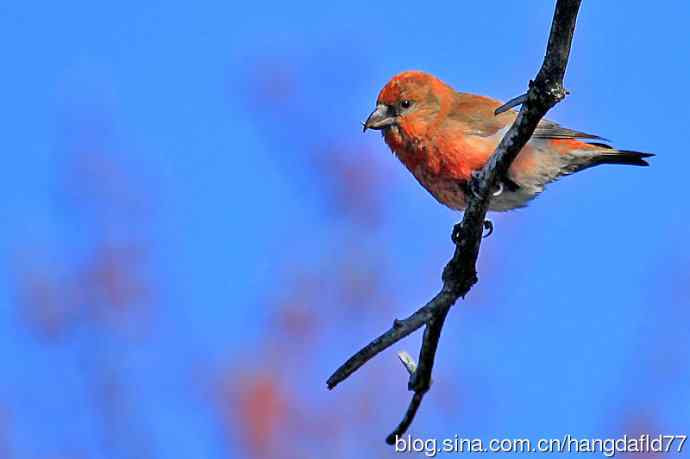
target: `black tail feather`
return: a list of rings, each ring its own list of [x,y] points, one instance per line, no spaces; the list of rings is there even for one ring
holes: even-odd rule
[[[590,163],[587,167],[603,164],[619,164],[641,166],[649,166],[649,163],[643,159],[655,156],[654,154],[631,151],[623,150],[614,150],[609,153],[608,151],[604,154],[598,155],[592,158]]]

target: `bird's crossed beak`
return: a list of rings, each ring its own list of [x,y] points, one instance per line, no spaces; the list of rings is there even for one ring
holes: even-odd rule
[[[396,117],[387,105],[380,103],[363,124],[363,133],[368,129],[380,130],[396,123]]]

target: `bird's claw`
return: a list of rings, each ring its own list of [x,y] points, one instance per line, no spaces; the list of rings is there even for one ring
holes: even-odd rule
[[[452,242],[457,245],[461,242],[462,238],[462,222],[459,222],[454,225],[451,237]],[[491,220],[485,220],[483,223],[483,229],[486,230],[486,234],[483,234],[482,237],[485,238],[489,237],[494,231],[494,226]]]
[[[483,238],[487,238],[488,237],[493,233],[494,229],[494,228],[493,224],[491,220],[484,220],[483,225],[484,229],[488,231],[487,232],[483,237]]]

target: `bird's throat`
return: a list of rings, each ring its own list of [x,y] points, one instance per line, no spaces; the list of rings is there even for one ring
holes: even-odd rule
[[[418,141],[417,143],[399,127],[395,125],[385,130],[384,135],[384,139],[386,143],[399,160],[411,171],[415,171],[424,161],[424,152],[420,149]]]

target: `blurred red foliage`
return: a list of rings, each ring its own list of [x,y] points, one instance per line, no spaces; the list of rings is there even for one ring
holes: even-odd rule
[[[276,451],[280,450],[279,437],[285,430],[290,421],[288,414],[290,395],[284,392],[285,386],[280,383],[278,375],[272,374],[265,370],[255,372],[251,374],[228,374],[226,380],[221,382],[219,403],[225,428],[237,427],[244,445],[253,457],[261,458],[276,457]]]

